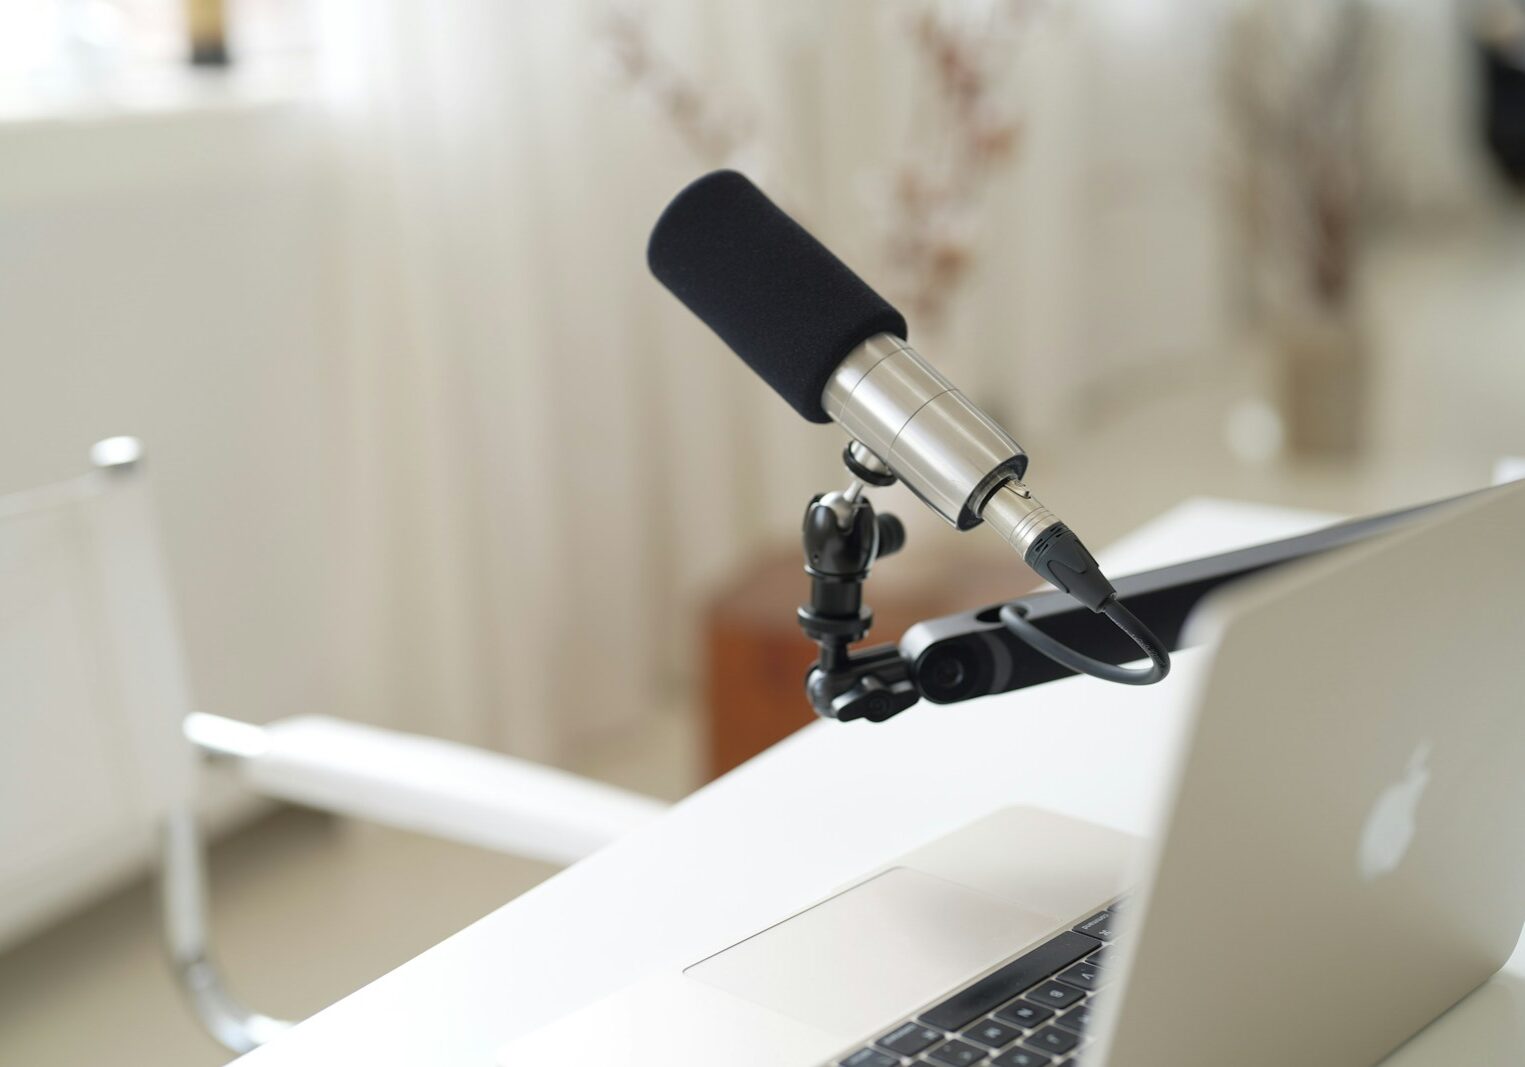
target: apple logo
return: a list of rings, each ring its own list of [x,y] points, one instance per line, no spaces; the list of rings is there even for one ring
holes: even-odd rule
[[[1403,779],[1383,790],[1369,814],[1362,831],[1359,852],[1360,871],[1365,881],[1372,881],[1392,873],[1401,863],[1408,851],[1415,833],[1417,808],[1431,778],[1429,763],[1432,746],[1427,741],[1421,743],[1411,756]]]

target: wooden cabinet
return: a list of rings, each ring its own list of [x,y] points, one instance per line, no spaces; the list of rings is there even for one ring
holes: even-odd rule
[[[817,649],[800,631],[794,613],[808,595],[808,579],[802,569],[798,549],[781,549],[744,568],[713,597],[705,616],[704,713],[707,736],[707,768],[711,777],[724,773],[815,719],[803,692],[803,681]],[[865,599],[875,614],[867,645],[897,641],[907,628],[921,620],[989,605],[1031,590],[1036,581],[1013,554],[973,554],[967,551],[922,562],[896,557],[877,567],[865,589]],[[851,728],[874,728],[861,722]]]

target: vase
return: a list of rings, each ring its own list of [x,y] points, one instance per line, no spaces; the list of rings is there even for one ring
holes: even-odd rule
[[[1361,452],[1366,436],[1369,400],[1369,376],[1362,339],[1351,314],[1334,311],[1285,323],[1276,330],[1275,356],[1277,360],[1278,406],[1282,419],[1286,452],[1295,459],[1352,459]]]

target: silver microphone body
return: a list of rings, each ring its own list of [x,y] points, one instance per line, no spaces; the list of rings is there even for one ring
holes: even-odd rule
[[[1058,521],[1021,483],[1028,459],[1020,445],[937,371],[909,343],[889,333],[879,333],[855,347],[833,372],[822,394],[822,407],[850,436],[877,456],[910,490],[954,527],[967,530],[985,521],[1025,557],[1036,539]]]

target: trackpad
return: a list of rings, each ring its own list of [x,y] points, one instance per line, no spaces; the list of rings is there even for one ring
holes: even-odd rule
[[[969,888],[908,868],[893,868],[688,968],[685,976],[831,1031],[855,1037],[887,1024],[1057,929],[1059,920],[1031,912]]]

